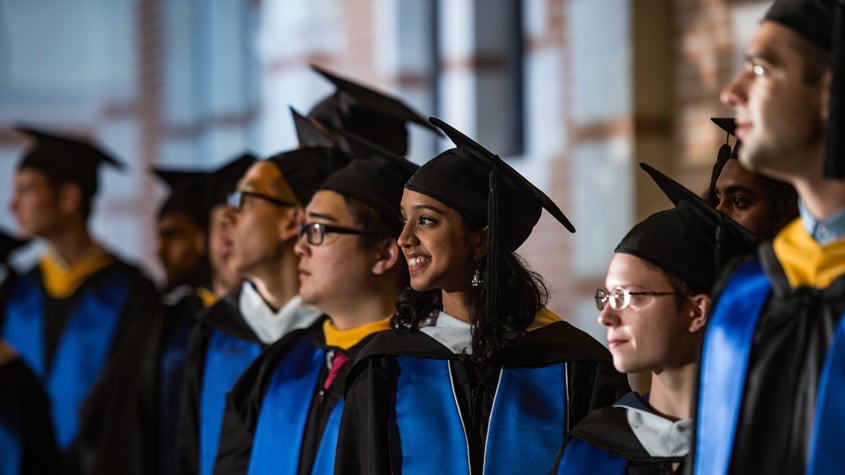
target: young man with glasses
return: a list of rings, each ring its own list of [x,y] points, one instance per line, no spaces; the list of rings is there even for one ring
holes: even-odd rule
[[[294,250],[305,205],[318,187],[330,173],[347,163],[348,159],[331,149],[314,147],[284,152],[253,164],[241,179],[230,203],[229,218],[232,224],[231,235],[232,240],[231,263],[246,279],[240,289],[218,301],[202,317],[192,336],[186,361],[185,390],[181,407],[179,437],[181,444],[179,455],[180,473],[207,475],[211,473],[216,455],[225,405],[226,394],[243,371],[263,349],[290,333],[310,326],[321,316],[317,310],[304,304],[297,295],[299,290],[299,259]]]
[[[343,406],[344,383],[352,361],[373,334],[390,328],[389,319],[395,311],[395,303],[401,289],[408,285],[407,267],[395,240],[402,226],[398,206],[404,184],[417,166],[380,150],[377,154],[356,160],[327,179],[308,205],[295,249],[299,258],[300,296],[303,302],[313,305],[329,318],[305,331],[291,334],[274,344],[249,367],[229,394],[215,473],[232,474],[293,473],[328,473],[333,471],[338,426]]]
[[[618,245],[610,262],[605,281],[606,288],[598,289],[595,295],[599,323],[607,328],[607,342],[616,369],[622,373],[651,372],[651,384],[648,394],[629,393],[612,406],[594,410],[571,430],[558,456],[558,464],[554,473],[598,473],[607,474],[654,473],[675,473],[686,460],[691,448],[693,397],[698,370],[698,358],[711,303],[710,292],[720,267],[734,255],[752,251],[753,239],[734,222],[691,194],[691,201],[679,201],[675,208],[656,213],[634,227]]]

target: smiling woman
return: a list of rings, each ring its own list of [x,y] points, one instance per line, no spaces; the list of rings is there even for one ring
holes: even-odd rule
[[[568,428],[593,408],[606,404],[628,390],[625,378],[611,368],[609,353],[597,342],[544,307],[548,294],[540,276],[528,270],[514,251],[528,238],[544,207],[568,229],[574,230],[564,215],[548,197],[492,153],[443,122],[431,118],[457,145],[425,163],[406,183],[401,205],[404,226],[397,241],[408,264],[411,287],[400,296],[392,323],[395,331],[378,334],[359,354],[348,380],[336,454],[344,473],[479,473],[489,466],[499,473],[545,473],[551,468],[557,446]],[[495,190],[489,210],[491,172]]]

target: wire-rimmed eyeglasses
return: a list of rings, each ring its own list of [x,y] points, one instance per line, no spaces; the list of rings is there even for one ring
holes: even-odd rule
[[[368,236],[375,236],[377,233],[361,230],[324,224],[324,223],[313,222],[299,225],[299,239],[305,234],[308,244],[318,246],[324,242],[325,234],[329,233]]]
[[[620,311],[625,309],[630,305],[632,296],[657,296],[676,295],[680,293],[672,291],[661,292],[651,291],[633,291],[620,287],[616,287],[610,291],[603,289],[597,289],[594,297],[597,309],[603,311],[608,302],[613,310]]]
[[[227,199],[227,204],[232,207],[238,210],[242,210],[246,199],[251,197],[263,200],[280,207],[293,207],[297,206],[296,204],[283,200],[256,192],[237,190],[230,194]]]

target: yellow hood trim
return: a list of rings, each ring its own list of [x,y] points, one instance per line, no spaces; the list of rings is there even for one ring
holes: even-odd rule
[[[112,263],[113,259],[101,246],[95,246],[89,251],[87,256],[77,263],[69,266],[65,263],[51,250],[46,253],[39,264],[44,285],[50,297],[60,299],[69,297],[93,274]]]
[[[838,240],[825,245],[819,245],[807,232],[799,218],[790,223],[774,238],[773,245],[774,251],[791,287],[796,288],[804,286],[808,286],[820,289],[825,288],[835,279],[845,273],[845,240]]]
[[[545,307],[543,307],[536,313],[534,322],[528,327],[527,331],[533,331],[546,326],[552,323],[558,322],[562,320],[560,317],[550,310]]]
[[[368,335],[378,332],[390,329],[390,318],[387,318],[344,331],[338,329],[327,319],[323,324],[323,330],[325,337],[325,341],[327,346],[339,348],[343,350],[347,350],[355,345]]]

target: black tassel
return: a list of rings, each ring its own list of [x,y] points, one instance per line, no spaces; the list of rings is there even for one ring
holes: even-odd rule
[[[488,249],[486,261],[488,278],[486,292],[486,317],[489,328],[494,328],[499,319],[498,313],[500,297],[498,259],[500,248],[498,233],[498,225],[499,215],[498,202],[499,158],[495,157],[492,162],[492,169],[489,176],[488,211]]]
[[[845,0],[835,0],[832,59],[832,79],[830,89],[829,114],[826,138],[826,152],[824,168],[824,176],[828,178],[841,179],[845,178],[845,146],[842,128],[845,123],[845,95],[845,43]]]

